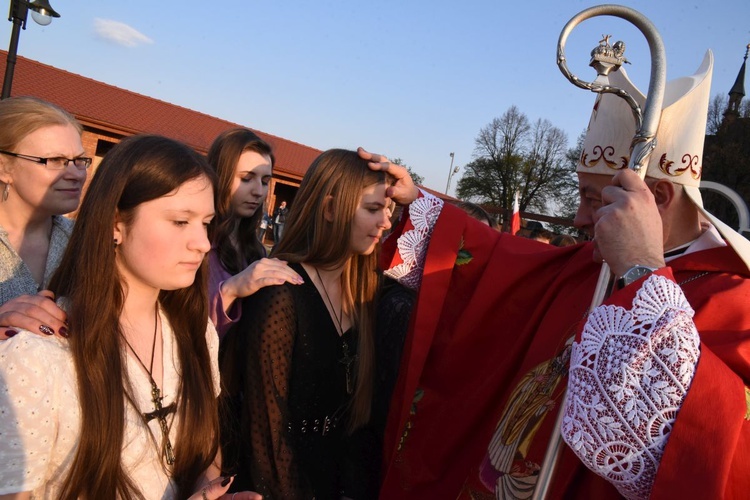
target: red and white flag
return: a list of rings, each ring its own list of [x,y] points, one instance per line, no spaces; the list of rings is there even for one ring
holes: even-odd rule
[[[519,199],[519,195],[518,191],[516,191],[513,205],[513,209],[510,226],[510,233],[513,235],[517,234],[520,229],[521,225],[520,212]]]

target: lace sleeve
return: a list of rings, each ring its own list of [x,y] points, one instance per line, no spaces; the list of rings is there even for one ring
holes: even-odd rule
[[[300,477],[295,461],[292,442],[287,428],[289,423],[288,395],[293,351],[296,334],[296,316],[293,296],[288,286],[274,286],[264,288],[246,300],[238,332],[247,340],[247,378],[245,382],[246,410],[242,414],[247,418],[241,422],[247,437],[243,440],[251,455],[250,461],[251,475],[255,489],[267,499],[294,499],[300,496]]]
[[[394,267],[385,271],[385,275],[414,290],[418,289],[421,281],[425,258],[431,235],[443,205],[443,200],[421,190],[422,195],[409,205],[409,217],[413,229],[407,230],[398,238],[397,245],[398,252],[402,262]]]
[[[574,344],[571,357],[567,398],[562,428],[563,438],[588,468],[609,481],[627,498],[648,498],[677,413],[682,405],[694,375],[700,353],[700,339],[692,319],[694,313],[678,285],[662,276],[652,275],[644,283],[634,298],[631,311],[613,306],[598,306],[589,317],[579,341]]]
[[[60,392],[65,388],[60,371],[70,362],[59,340],[42,338],[29,332],[22,331],[15,337],[0,343],[0,494],[30,491],[40,487],[48,480],[53,454],[60,433],[58,427],[58,411],[62,409],[74,413],[78,410],[74,395],[68,394],[67,404],[60,399]]]

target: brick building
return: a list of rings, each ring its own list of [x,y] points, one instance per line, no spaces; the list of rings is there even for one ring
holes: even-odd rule
[[[109,149],[123,138],[140,133],[158,134],[182,141],[204,155],[216,137],[226,129],[247,125],[234,123],[126,90],[22,57],[18,57],[14,73],[12,91],[13,96],[35,96],[58,105],[75,116],[84,127],[82,140],[87,156],[94,158],[91,174]],[[272,146],[276,160],[268,197],[266,210],[270,211],[279,204],[282,199],[291,202],[303,176],[310,164],[322,152],[317,149],[253,129],[258,135]],[[0,50],[0,74],[5,72],[7,52]]]

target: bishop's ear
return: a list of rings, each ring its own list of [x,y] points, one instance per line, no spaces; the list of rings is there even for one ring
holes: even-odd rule
[[[655,199],[655,201],[660,210],[666,210],[675,200],[675,185],[670,181],[666,179],[658,179],[653,182],[650,187]]]

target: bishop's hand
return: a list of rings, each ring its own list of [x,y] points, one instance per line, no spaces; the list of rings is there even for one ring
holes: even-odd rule
[[[601,192],[603,206],[594,215],[595,226],[594,233],[594,240],[601,255],[615,275],[621,276],[630,268],[637,265],[659,268],[664,267],[664,234],[660,210],[653,194],[646,183],[632,170],[626,169],[618,172],[612,179],[612,184],[603,188]]]

